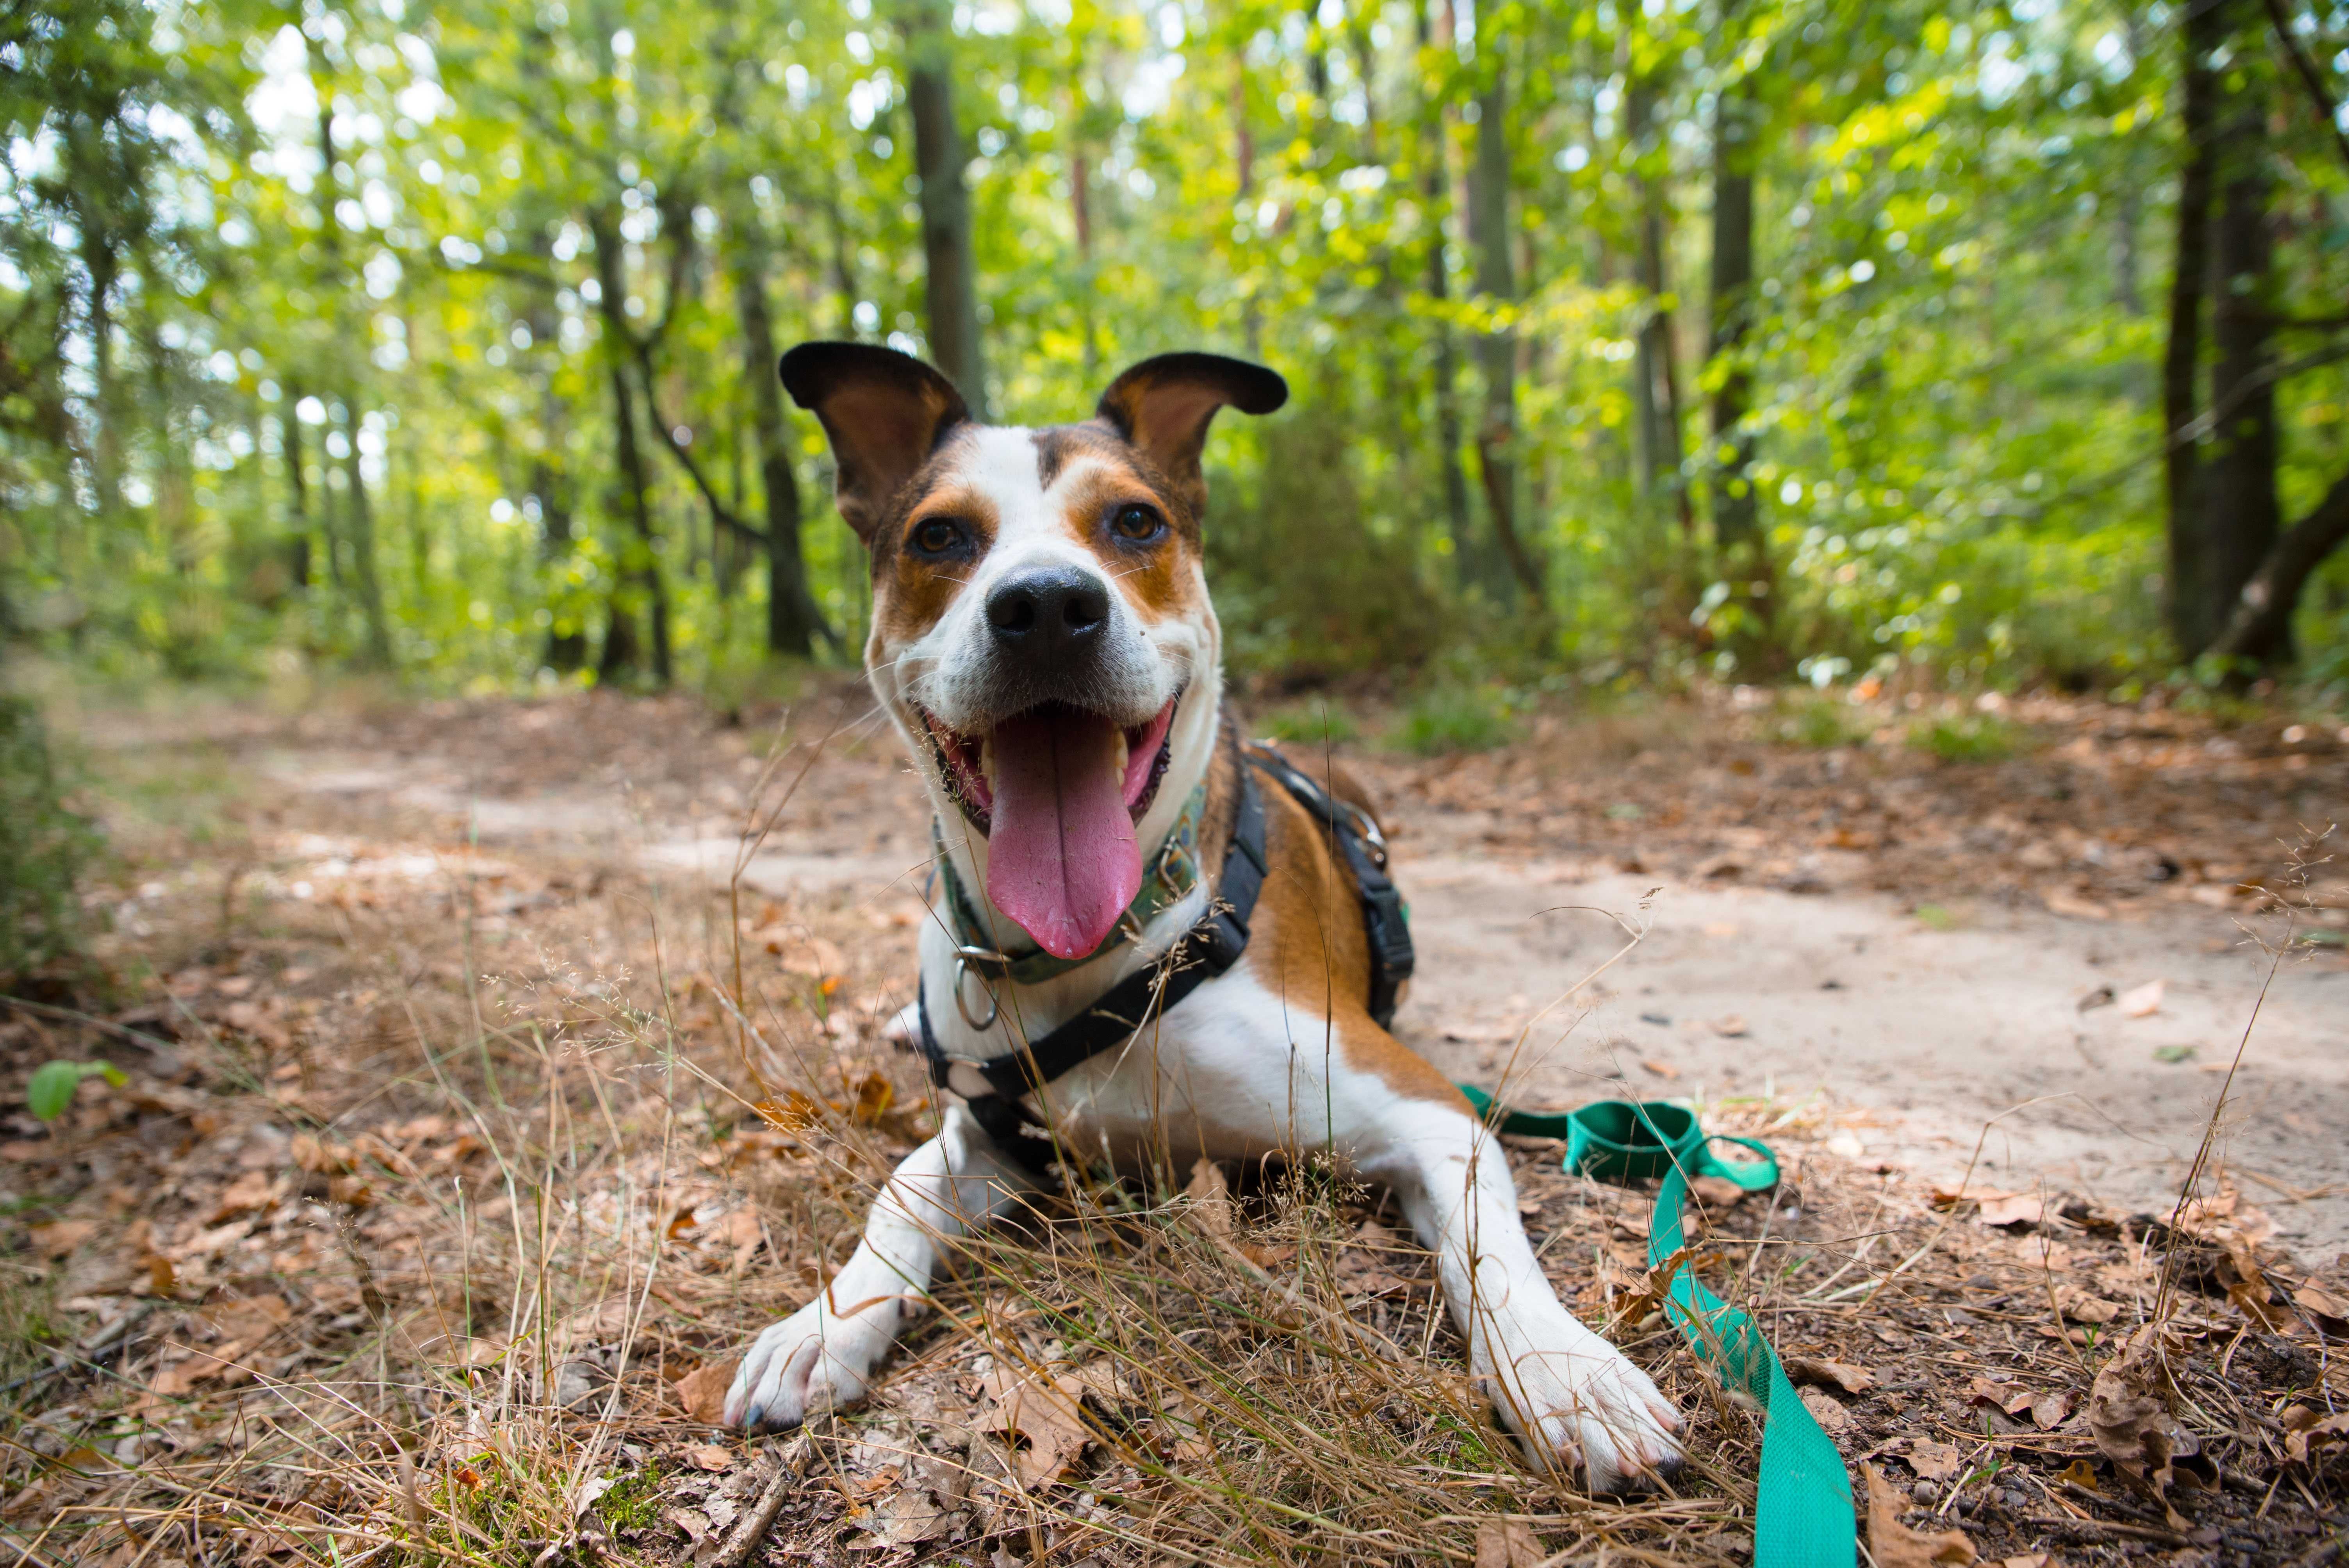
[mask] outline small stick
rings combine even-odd
[[[2176,1547],[2189,1544],[2188,1538],[2172,1531],[2116,1522],[2064,1516],[2028,1516],[2022,1522],[2038,1527],[2087,1532],[2097,1532],[2153,1542]]]
[[[804,1429],[779,1450],[779,1470],[759,1499],[710,1563],[709,1568],[740,1568],[775,1521],[809,1463],[812,1439]]]

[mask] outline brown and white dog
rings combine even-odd
[[[867,675],[924,777],[957,880],[989,928],[1066,959],[1090,954],[1119,924],[1154,856],[1203,779],[1198,886],[1125,943],[1040,984],[996,985],[994,1018],[981,1030],[955,1005],[957,943],[944,911],[925,927],[920,962],[934,1028],[948,1057],[1001,1057],[1087,1008],[1117,980],[1155,962],[1205,912],[1236,815],[1243,761],[1221,707],[1220,628],[1202,573],[1203,441],[1220,407],[1267,414],[1286,401],[1287,386],[1269,369],[1211,355],[1173,354],[1135,366],[1109,387],[1092,421],[1039,429],[980,426],[947,378],[914,358],[873,346],[825,342],[796,347],[781,363],[787,389],[822,421],[836,459],[838,508],[871,552],[874,603]],[[1396,1193],[1420,1240],[1438,1256],[1444,1294],[1499,1411],[1540,1462],[1585,1466],[1594,1490],[1633,1485],[1678,1467],[1677,1414],[1648,1377],[1559,1303],[1523,1233],[1506,1161],[1451,1083],[1368,1016],[1369,955],[1352,885],[1315,820],[1283,789],[1264,789],[1267,874],[1243,957],[1122,1047],[1092,1057],[1030,1101],[1067,1149],[1133,1169],[1324,1154]],[[757,1337],[726,1398],[729,1422],[772,1429],[863,1397],[899,1329],[921,1310],[940,1248],[1003,1212],[1039,1180],[989,1140],[959,1100],[949,1098],[939,1134],[904,1161],[874,1207],[860,1247],[818,1298]]]

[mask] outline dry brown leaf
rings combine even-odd
[[[1877,1381],[1873,1374],[1858,1366],[1825,1358],[1789,1355],[1782,1363],[1790,1379],[1799,1384],[1832,1385],[1848,1394],[1859,1395]]]
[[[1963,1532],[1955,1529],[1930,1535],[1909,1529],[1899,1522],[1906,1500],[1875,1465],[1867,1467],[1868,1500],[1868,1551],[1877,1568],[1931,1568],[1938,1564],[1971,1564],[1977,1561],[1977,1553]]]
[[[1531,1532],[1522,1523],[1509,1521],[1487,1520],[1479,1522],[1476,1538],[1476,1568],[1537,1568],[1545,1556]]]
[[[1967,1402],[1989,1404],[2010,1416],[2019,1416],[2031,1408],[2036,1397],[2030,1390],[2012,1383],[1999,1382],[1979,1375],[1971,1380]]]
[[[45,1257],[63,1260],[97,1234],[98,1228],[97,1222],[87,1220],[62,1220],[47,1223],[33,1225],[27,1229],[36,1247]]]
[[[1848,1410],[1831,1396],[1816,1387],[1806,1387],[1797,1391],[1800,1400],[1820,1428],[1831,1437],[1842,1434],[1850,1428],[1852,1418]]]
[[[2313,1285],[2303,1285],[2293,1292],[2293,1299],[2296,1305],[2310,1315],[2336,1322],[2349,1321],[2349,1300]]]
[[[683,1451],[685,1461],[696,1469],[713,1473],[724,1473],[732,1470],[737,1462],[735,1454],[724,1447],[715,1444],[688,1445]]]
[[[982,1385],[987,1405],[977,1425],[978,1430],[1001,1434],[1008,1443],[1018,1438],[1018,1470],[1022,1482],[1031,1485],[1057,1480],[1076,1462],[1091,1437],[1077,1415],[1084,1389],[1074,1377],[1047,1378],[1016,1367],[999,1365],[985,1375]]]
[[[1235,1219],[1227,1181],[1221,1169],[1212,1161],[1203,1158],[1195,1162],[1184,1194],[1192,1202],[1191,1219],[1205,1233],[1217,1240],[1229,1240],[1235,1230]]]
[[[2052,1554],[2044,1553],[2009,1556],[2002,1561],[2001,1568],[2052,1568],[2054,1561]]]
[[[2018,1224],[2039,1224],[2044,1219],[2044,1201],[2035,1194],[2023,1193],[1979,1194],[1980,1208],[1976,1222],[1986,1226],[1998,1227]]]
[[[2036,1396],[2030,1403],[2029,1408],[2033,1424],[2044,1430],[2052,1430],[2060,1426],[2070,1415],[2075,1406],[2074,1397],[2068,1392],[2055,1391]]]
[[[2150,1016],[2161,1009],[2166,991],[2166,981],[2157,978],[2120,994],[2116,1005],[2123,1015],[2131,1018]]]
[[[2326,1417],[2307,1406],[2294,1405],[2287,1408],[2279,1418],[2286,1430],[2285,1447],[2288,1457],[2294,1462],[2309,1466],[2333,1451],[2349,1449],[2349,1413],[2338,1413]]]
[[[1659,1060],[1643,1058],[1640,1064],[1644,1070],[1652,1075],[1667,1080],[1675,1080],[1682,1076],[1681,1068]]]
[[[850,1114],[859,1125],[872,1125],[886,1115],[895,1103],[895,1091],[889,1080],[877,1072],[868,1074],[856,1084],[854,1101]]]
[[[2101,1325],[2116,1320],[2123,1309],[2118,1304],[2089,1294],[2074,1285],[2064,1284],[2056,1286],[2055,1294],[2058,1309],[2064,1317],[2082,1324]]]
[[[1922,1479],[1939,1481],[1957,1474],[1961,1465],[1961,1453],[1954,1445],[1930,1440],[1911,1442],[1907,1457],[1911,1469]]]
[[[1710,1022],[1709,1026],[1715,1035],[1724,1037],[1744,1037],[1749,1033],[1748,1025],[1742,1016],[1732,1015]]]
[[[2101,1453],[2122,1471],[2147,1486],[2158,1496],[2165,1497],[2177,1459],[2199,1454],[2199,1441],[2170,1411],[2168,1377],[2161,1361],[2165,1346],[2159,1326],[2148,1325],[2131,1334],[2121,1350],[2098,1371],[2092,1386],[2086,1422]]]
[[[723,1401],[741,1362],[740,1357],[706,1364],[683,1377],[674,1386],[676,1394],[690,1418],[697,1422],[712,1425],[721,1424]]]
[[[276,1201],[274,1180],[267,1171],[257,1170],[246,1172],[222,1191],[206,1224],[217,1224],[241,1214],[266,1211],[274,1206]]]

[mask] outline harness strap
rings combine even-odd
[[[1366,1010],[1382,1028],[1391,1025],[1403,985],[1414,973],[1415,954],[1408,925],[1408,906],[1389,873],[1389,854],[1382,833],[1370,815],[1331,794],[1269,747],[1259,742],[1247,748],[1247,758],[1276,779],[1329,832],[1355,883],[1361,906],[1369,953],[1371,981]]]
[[[1021,1105],[1023,1099],[1095,1056],[1122,1046],[1140,1030],[1154,1009],[1163,1016],[1206,981],[1226,972],[1246,951],[1250,920],[1266,878],[1265,820],[1261,799],[1244,768],[1230,845],[1207,912],[1172,945],[1161,962],[1144,966],[1113,985],[1084,1011],[1043,1037],[1009,1053],[978,1060],[947,1054],[932,1028],[926,990],[917,998],[921,1049],[929,1065],[934,1086],[948,1090],[952,1067],[968,1066],[986,1081],[989,1093],[965,1099],[976,1120],[999,1147],[1033,1171],[1044,1171],[1053,1155],[1048,1134]]]

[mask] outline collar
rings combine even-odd
[[[1091,954],[1062,959],[1028,943],[1018,950],[998,946],[963,884],[947,848],[938,819],[932,819],[935,861],[945,888],[947,911],[960,958],[968,968],[989,979],[1030,986],[1067,974],[1138,939],[1154,917],[1189,895],[1201,882],[1196,844],[1208,793],[1205,779],[1192,791],[1169,834],[1152,857],[1140,890],[1111,932]]]

